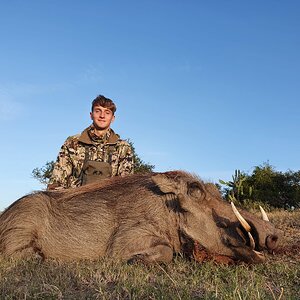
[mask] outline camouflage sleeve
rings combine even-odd
[[[50,190],[57,189],[61,189],[68,188],[69,186],[69,177],[71,176],[73,168],[73,165],[70,157],[70,153],[68,145],[69,145],[69,139],[67,139],[60,149],[56,162],[55,162],[51,177],[49,181],[47,189]]]
[[[129,143],[125,142],[124,143],[122,146],[122,147],[119,159],[118,174],[116,175],[121,176],[132,174],[134,173],[134,163],[133,152],[132,148]]]

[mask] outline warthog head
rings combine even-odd
[[[180,230],[189,238],[198,243],[210,253],[216,255],[226,256],[233,261],[241,261],[249,263],[258,263],[265,260],[264,251],[273,252],[277,246],[279,233],[269,221],[264,211],[262,219],[248,212],[243,210],[239,213],[233,204],[230,204],[222,199],[220,193],[213,183],[204,183],[196,177],[185,173],[177,172],[169,172],[155,175],[151,178],[163,193],[174,195],[179,203],[178,211],[181,216],[180,221]]]

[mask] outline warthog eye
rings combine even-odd
[[[188,194],[193,197],[199,197],[203,195],[203,188],[196,182],[192,182],[194,183],[190,183],[188,187]]]

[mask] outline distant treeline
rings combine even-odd
[[[276,171],[276,169],[267,162],[259,166],[256,166],[251,174],[238,170],[237,169],[232,177],[232,181],[227,182],[220,180],[221,186],[219,186],[224,198],[235,202],[247,207],[255,207],[262,203],[265,207],[274,208],[278,208],[291,209],[300,208],[300,171],[296,171],[296,172],[289,170],[285,172]]]

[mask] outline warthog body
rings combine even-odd
[[[246,231],[241,226],[228,203],[222,200],[218,191],[212,184],[205,184],[196,177],[180,171],[163,173],[138,175],[110,179],[102,182],[64,191],[45,191],[32,194],[15,201],[0,217],[0,252],[2,256],[26,256],[36,252],[45,258],[55,258],[64,260],[81,259],[96,259],[103,256],[110,256],[132,261],[136,260],[166,262],[171,261],[174,253],[183,251],[185,242],[189,240],[197,242],[209,252],[213,254],[226,256],[233,260],[249,262],[260,262],[264,259],[260,251],[265,249],[272,251],[277,245],[277,232],[270,222],[265,221],[245,211],[241,213],[251,226],[251,232],[255,242],[252,246]]]

